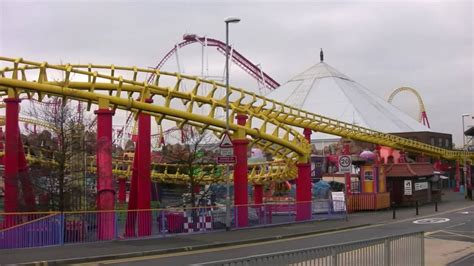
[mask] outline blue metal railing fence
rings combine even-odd
[[[18,213],[0,213],[0,249],[23,248],[114,240],[147,237],[157,237],[175,234],[189,234],[210,232],[225,229],[226,209],[224,205],[192,207],[160,209],[138,210],[92,211],[70,212]],[[344,202],[329,200],[316,200],[308,203],[295,203],[294,201],[244,205],[248,208],[232,206],[230,211],[232,228],[238,228],[243,226],[238,225],[235,218],[239,216],[239,211],[247,210],[248,222],[248,227],[266,226],[297,222],[296,210],[299,204],[311,205],[311,215],[305,220],[344,219],[348,217],[344,207]]]

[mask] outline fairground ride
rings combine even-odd
[[[202,46],[201,61],[201,78],[209,78],[208,65],[208,47],[214,48],[224,56],[226,51],[226,44],[219,40],[211,38],[198,36],[194,34],[185,34],[183,37],[183,41],[176,44],[159,62],[154,68],[156,70],[161,70],[167,61],[175,54],[178,67],[178,73],[182,69],[180,59],[180,49],[192,44],[198,44]],[[259,88],[259,93],[263,96],[267,92],[277,88],[281,85],[261,69],[260,64],[255,64],[245,57],[231,46],[229,47],[230,53],[230,57],[234,63],[251,76],[258,82]],[[152,81],[155,74],[151,74],[148,78],[148,84]],[[221,79],[222,81],[225,74],[225,70]]]
[[[387,100],[390,103],[392,103],[395,96],[402,92],[407,92],[412,94],[417,98],[418,104],[418,121],[429,128],[430,128],[430,124],[427,115],[426,111],[421,95],[414,88],[408,87],[401,87],[392,91],[389,96]]]
[[[45,96],[58,96],[87,103],[90,110],[90,104],[98,104],[100,99],[107,102],[114,109],[130,110],[137,113],[146,113],[154,116],[159,125],[164,119],[176,122],[178,127],[190,124],[203,130],[208,129],[219,135],[223,132],[224,121],[214,118],[216,109],[225,109],[224,99],[214,97],[218,90],[225,90],[225,85],[212,81],[202,80],[196,77],[135,67],[125,67],[110,65],[54,65],[4,57],[0,57],[0,61],[4,64],[10,63],[12,67],[6,67],[0,71],[0,84],[4,96],[15,97],[25,94],[39,101],[44,100]],[[239,113],[246,114],[249,118],[245,125],[230,124],[233,131],[242,130],[252,139],[252,144],[257,144],[283,158],[307,157],[309,146],[300,144],[307,142],[295,128],[306,128],[351,139],[365,141],[404,150],[409,150],[447,159],[456,159],[462,157],[460,153],[365,128],[304,111],[241,89],[231,88],[230,102],[231,115],[234,119]],[[49,71],[64,72],[65,78],[59,81],[48,81],[47,76]],[[158,83],[161,77],[171,77],[175,79],[174,85],[169,86]],[[209,84],[213,89],[206,95],[200,95],[200,85]],[[210,106],[208,115],[197,115],[196,110],[205,105]],[[79,82],[69,79],[71,73],[85,77],[86,82]],[[158,98],[165,104],[161,105],[144,102],[148,98]],[[184,92],[180,85],[184,82],[193,83],[192,89]],[[171,107],[171,103],[177,100],[186,108],[179,110]],[[138,80],[144,76],[154,75],[152,84]],[[127,79],[122,75],[115,75],[119,71],[132,78]],[[31,78],[28,72],[35,73],[38,79]]]
[[[27,96],[41,102],[54,95],[65,100],[85,103],[89,111],[93,105],[97,107],[97,139],[102,143],[96,146],[97,151],[98,197],[99,209],[113,209],[114,203],[113,173],[111,148],[112,144],[112,118],[115,112],[122,110],[133,112],[138,118],[138,136],[131,176],[132,187],[130,196],[134,205],[128,205],[132,209],[149,209],[151,177],[151,116],[159,126],[164,121],[174,122],[179,129],[189,125],[202,132],[208,130],[220,138],[226,129],[225,119],[216,115],[218,110],[224,110],[226,106],[226,97],[216,97],[227,89],[224,84],[178,73],[163,72],[158,69],[145,69],[134,66],[128,67],[109,65],[57,65],[15,58],[0,57],[0,64],[5,66],[0,72],[0,95],[6,104],[5,175],[5,212],[17,211],[16,198],[18,194],[15,183],[20,170],[20,158],[24,157],[22,144],[19,139],[18,115],[20,98]],[[234,169],[235,197],[236,205],[247,200],[247,185],[248,179],[247,154],[248,146],[254,146],[270,154],[282,164],[281,168],[286,172],[284,176],[285,180],[297,179],[296,200],[302,202],[311,201],[311,186],[309,161],[311,150],[308,140],[313,131],[335,135],[348,139],[371,143],[442,159],[462,161],[465,157],[469,162],[474,161],[474,152],[449,150],[412,140],[354,125],[305,111],[245,90],[231,87],[229,96],[230,106],[230,127],[234,143],[234,151],[237,158]],[[297,216],[301,214],[305,217],[310,213],[305,208],[297,209]],[[58,80],[49,80],[48,77],[63,77]],[[203,85],[211,87],[204,92]],[[152,83],[147,80],[152,75]],[[189,89],[184,89],[185,82]],[[168,84],[164,80],[173,81]]]

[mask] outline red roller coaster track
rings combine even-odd
[[[232,61],[242,69],[267,88],[273,90],[280,86],[280,84],[263,71],[256,65],[246,58],[241,54],[235,50],[231,50]],[[166,62],[172,55],[176,53],[177,49],[197,42],[204,46],[215,47],[221,54],[226,55],[226,44],[220,40],[204,37],[200,37],[194,34],[185,34],[183,37],[183,41],[175,45],[159,62],[154,69],[161,69]],[[129,126],[132,120],[132,113],[127,118],[124,128],[119,134],[120,138],[124,132],[125,128]],[[148,79],[147,82],[150,84],[155,76],[153,73]]]
[[[241,54],[235,50],[231,51],[232,61],[258,81],[265,85],[268,89],[273,90],[280,86],[280,84],[263,71],[256,65],[246,58]],[[156,69],[161,69],[165,63],[172,55],[176,53],[177,49],[198,42],[204,46],[215,47],[221,54],[226,55],[226,44],[218,40],[210,38],[204,37],[200,37],[196,35],[192,34],[185,34],[183,37],[183,41],[175,45],[161,60],[155,68]],[[149,84],[155,76],[151,75],[148,80]]]

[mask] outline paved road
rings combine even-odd
[[[435,238],[449,240],[461,241],[470,242],[474,243],[474,232],[473,213],[460,214],[466,216],[467,220],[456,223],[452,223],[442,229],[431,232],[427,237],[430,238]]]
[[[460,211],[456,211],[448,213],[435,215],[429,218],[446,218],[450,220],[440,223],[433,223],[441,219],[431,219],[426,223],[416,224],[412,222],[417,218],[403,220],[385,224],[377,224],[368,227],[315,235],[306,236],[288,239],[219,248],[207,250],[201,250],[170,254],[127,259],[96,262],[102,265],[185,265],[196,263],[200,263],[218,260],[243,257],[254,255],[311,247],[321,246],[380,237],[391,235],[420,231],[429,232],[427,237],[453,240],[474,242],[474,234],[472,228],[474,228],[474,206]]]

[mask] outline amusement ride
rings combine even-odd
[[[130,180],[129,210],[150,209],[151,194],[150,187],[152,179],[164,183],[186,184],[189,178],[182,166],[171,163],[152,162],[151,153],[152,137],[161,145],[165,144],[165,136],[178,132],[183,139],[195,129],[198,133],[211,132],[219,139],[226,134],[226,122],[221,115],[226,110],[226,86],[215,80],[205,79],[206,61],[204,57],[208,48],[214,48],[225,56],[227,46],[219,40],[187,34],[182,41],[174,46],[154,68],[92,64],[54,64],[19,58],[0,57],[0,92],[4,103],[5,115],[0,121],[5,127],[3,156],[5,183],[5,212],[11,213],[18,211],[17,199],[18,195],[17,176],[28,168],[28,162],[40,161],[45,165],[54,162],[38,153],[25,152],[20,136],[19,122],[29,124],[52,130],[53,125],[33,119],[19,116],[20,102],[26,100],[55,105],[49,99],[61,99],[61,103],[72,102],[78,105],[78,112],[95,110],[94,124],[97,128],[96,156],[88,161],[87,172],[97,173],[97,210],[115,210],[115,179]],[[350,140],[368,143],[440,159],[473,162],[474,156],[472,152],[450,150],[323,116],[265,97],[265,91],[275,90],[280,85],[260,68],[230,46],[230,56],[234,63],[256,79],[259,85],[259,93],[240,88],[230,87],[229,97],[230,119],[230,129],[236,161],[232,171],[225,174],[221,165],[207,173],[203,172],[198,185],[205,185],[213,182],[224,183],[227,175],[234,184],[234,200],[241,215],[236,223],[244,227],[247,223],[248,185],[255,185],[255,191],[262,189],[262,185],[294,180],[296,184],[296,202],[311,202],[311,133],[316,132],[329,134]],[[202,77],[163,71],[164,63],[174,55],[179,61],[180,49],[192,44],[202,45]],[[111,151],[113,142],[125,135],[134,135],[134,156],[128,159],[114,158]],[[394,90],[387,101],[391,102],[398,93],[407,91],[416,95],[420,106],[420,122],[430,127],[421,97],[413,88],[403,87]],[[257,148],[274,158],[270,161],[251,163],[247,162],[249,148]],[[125,126],[114,133],[112,122],[115,113],[129,111]],[[311,215],[310,206],[302,204],[296,207],[296,220],[308,220]],[[34,204],[27,178],[22,178],[23,192],[34,212]],[[102,239],[108,239],[115,229],[107,222],[101,229]],[[136,215],[130,222],[141,222],[151,218],[145,215]],[[139,227],[139,235],[150,235],[150,229]],[[124,182],[120,183],[119,199],[124,200]],[[152,135],[152,118],[159,132]],[[176,125],[163,129],[165,123]],[[262,193],[254,193],[260,197]]]

